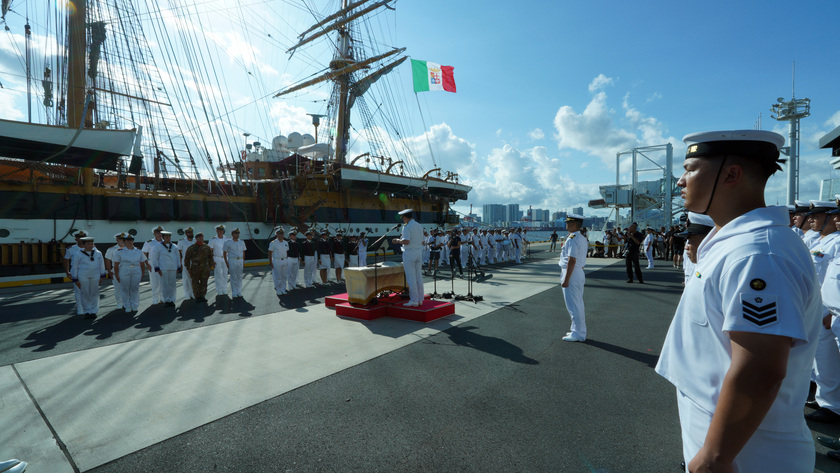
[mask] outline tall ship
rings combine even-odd
[[[412,207],[420,224],[429,229],[458,223],[450,204],[466,198],[471,188],[460,181],[457,174],[421,164],[407,134],[399,130],[400,117],[388,117],[386,102],[392,100],[395,81],[388,78],[407,58],[404,48],[391,48],[363,34],[372,30],[368,19],[393,12],[395,0],[343,0],[331,14],[310,11],[317,22],[286,45],[287,61],[304,60],[320,71],[262,98],[277,103],[285,97],[302,97],[309,90],[330,86],[310,113],[312,129],[273,136],[264,144],[227,118],[238,108],[225,97],[226,88],[242,86],[225,82],[225,69],[206,53],[209,33],[200,28],[202,2],[188,4],[147,2],[142,12],[132,0],[84,0],[48,7],[52,34],[33,35],[27,12],[21,58],[27,93],[28,118],[0,120],[0,278],[48,274],[60,278],[63,253],[79,229],[94,237],[101,250],[113,244],[113,235],[126,230],[141,242],[151,238],[151,229],[159,225],[179,236],[189,226],[212,237],[216,224],[239,228],[248,248],[247,260],[264,260],[274,227],[311,229],[379,237],[399,221],[397,211]],[[24,2],[3,1],[3,26],[8,28],[14,14],[21,20]],[[319,44],[331,57],[307,56],[306,48]],[[142,21],[154,31],[152,48]],[[19,38],[8,31],[3,40]]]

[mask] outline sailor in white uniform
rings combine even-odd
[[[402,217],[403,223],[401,237],[392,239],[392,244],[398,245],[402,245],[403,257],[403,264],[410,297],[410,301],[404,305],[407,307],[417,307],[423,304],[424,300],[424,294],[422,274],[422,266],[423,234],[422,227],[413,219],[413,209],[406,209],[398,213]]]
[[[837,338],[831,330],[831,317],[830,308],[824,306],[822,312],[824,328],[820,330],[815,357],[813,377],[817,387],[815,399],[820,408],[804,416],[810,421],[834,423],[840,422],[840,350],[838,350]],[[840,215],[836,201],[821,201],[811,200],[808,222],[812,231],[819,234],[819,238],[815,238],[810,249],[811,258],[817,273],[817,277],[823,289],[823,299],[830,296],[834,289],[831,281],[826,286],[827,272],[840,255],[840,234],[837,230],[837,222]],[[835,274],[833,284],[837,283]]]
[[[185,238],[181,239],[177,244],[179,250],[181,261],[181,267],[184,268],[184,258],[188,248],[195,244],[194,233],[193,227],[187,227],[184,231]],[[192,281],[188,271],[184,270],[181,272],[182,276],[182,285],[184,293],[184,298],[190,300],[195,298],[192,288]]]
[[[521,264],[522,248],[523,244],[522,241],[521,230],[518,229],[512,233],[510,237],[511,239],[511,247],[513,252],[512,257],[516,264]]]
[[[63,263],[66,276],[68,279],[72,280],[71,270],[74,257],[82,248],[82,238],[88,237],[84,231],[79,231],[74,236],[76,244],[67,248],[65,252]],[[74,290],[74,296],[77,312],[77,314],[84,314],[83,309],[80,288],[74,284],[73,286]]]
[[[569,235],[561,248],[559,265],[562,269],[561,278],[561,285],[566,307],[571,319],[571,327],[569,332],[562,338],[564,341],[577,342],[585,341],[587,335],[583,294],[585,282],[584,268],[586,263],[588,245],[586,239],[579,232],[584,220],[583,215],[569,214],[566,219],[566,225]]]
[[[148,266],[148,261],[145,254],[139,249],[134,246],[134,235],[127,234],[124,239],[126,246],[122,249],[118,250],[114,255],[114,271],[116,279],[120,282],[121,294],[125,312],[134,312],[138,310],[139,306],[139,287],[143,274],[144,268]]]
[[[180,252],[176,245],[171,242],[171,232],[163,231],[161,233],[163,241],[159,243],[159,247],[154,250],[151,262],[154,272],[156,272],[160,278],[161,300],[165,306],[175,307],[176,291],[177,273],[181,268],[181,261]]]
[[[705,237],[714,227],[714,223],[708,215],[699,214],[694,212],[688,212],[687,226],[685,231],[678,236],[685,238],[683,257],[684,285],[687,285],[689,279],[694,276],[694,272],[697,262],[697,250],[700,244]]]
[[[115,278],[113,268],[113,255],[118,250],[125,247],[124,239],[125,233],[121,232],[114,236],[117,244],[108,248],[105,253],[105,264],[108,277],[112,280],[113,290],[116,307],[118,309],[123,309],[122,296],[122,292],[120,288],[119,281]]]
[[[655,240],[653,233],[653,229],[647,228],[646,232],[646,236],[642,243],[644,252],[648,262],[646,269],[654,269],[653,247]]]
[[[224,243],[230,239],[224,236],[225,231],[225,226],[221,224],[215,227],[217,235],[209,240],[207,244],[213,249],[214,269],[214,282],[217,295],[227,295],[228,273],[228,269],[224,257]]]
[[[290,231],[288,243],[288,248],[286,264],[287,291],[290,291],[294,289],[298,286],[297,280],[299,275],[301,258],[301,245],[297,238],[298,230],[295,226]]]
[[[71,270],[73,284],[80,289],[82,310],[76,313],[90,319],[95,319],[99,309],[99,285],[106,276],[104,257],[94,246],[94,237],[85,237],[81,239],[84,246],[74,255]]]
[[[815,240],[819,239],[819,232],[811,229],[809,221],[810,202],[796,200],[795,204],[797,211],[795,217],[795,221],[797,221],[799,227],[803,232],[800,236],[810,250]],[[801,220],[797,220],[801,217]]]
[[[226,266],[229,272],[231,291],[231,296],[234,298],[242,297],[242,281],[244,266],[244,255],[246,248],[245,242],[239,239],[240,233],[239,227],[231,231],[231,235],[232,239],[225,241],[223,247],[223,254]]]
[[[695,274],[687,284],[664,343],[656,371],[676,386],[684,453],[688,471],[724,471],[778,473],[812,473],[816,461],[812,437],[803,415],[822,312],[818,280],[806,248],[788,227],[787,208],[764,206],[764,190],[768,178],[779,168],[777,162],[784,137],[761,129],[698,133],[686,136],[687,149],[683,175],[676,184],[683,188],[686,209],[711,216],[717,227],[701,242]]]
[[[162,236],[161,232],[165,229],[161,226],[153,227],[153,232],[154,238],[148,241],[143,245],[142,250],[146,256],[148,261],[151,262],[154,257],[154,252],[158,249],[159,245],[162,240]],[[160,276],[158,272],[151,270],[149,276],[150,284],[152,292],[152,305],[161,302],[161,295]]]
[[[280,226],[275,229],[276,239],[269,244],[268,251],[268,257],[271,267],[275,290],[278,296],[286,294],[287,280],[287,259],[289,246],[287,241],[285,241],[285,232]]]

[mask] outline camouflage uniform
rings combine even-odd
[[[213,264],[213,249],[205,243],[200,245],[196,244],[189,247],[186,252],[184,258],[184,268],[186,268],[190,275],[192,286],[194,296],[198,299],[203,298],[207,291],[207,285],[211,267]]]

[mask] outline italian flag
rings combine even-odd
[[[454,67],[450,66],[442,66],[433,62],[422,61],[411,59],[414,90],[415,92],[432,91],[446,91],[456,93],[456,88],[454,77]]]

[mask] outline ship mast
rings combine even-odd
[[[86,88],[85,70],[86,62],[86,30],[87,0],[80,0],[73,3],[76,8],[68,8],[68,59],[66,113],[68,127],[75,129],[83,127],[85,119],[84,113]],[[92,189],[94,176],[93,168],[83,166],[82,170],[85,189]]]
[[[336,80],[339,88],[339,96],[337,118],[337,131],[335,139],[336,161],[340,164],[346,164],[346,147],[349,137],[349,110],[347,106],[349,90],[350,74],[341,74]],[[343,25],[339,30],[338,55],[339,57],[331,62],[330,66],[332,70],[341,70],[352,62],[350,55],[350,41],[349,30]],[[342,7],[345,12],[347,12],[348,0],[343,0]]]

